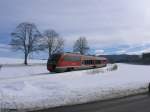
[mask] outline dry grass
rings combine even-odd
[[[118,68],[117,64],[110,64],[105,67],[103,68],[92,69],[87,71],[88,74],[96,74],[108,72],[117,70]]]

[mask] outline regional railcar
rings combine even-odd
[[[79,54],[71,53],[62,53],[58,54],[55,54],[51,56],[52,57],[48,59],[47,64],[47,69],[51,72],[62,72],[76,70],[90,69],[94,68],[98,68],[106,66],[108,61],[107,60],[107,59],[103,57],[93,56],[88,56]]]

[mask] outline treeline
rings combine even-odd
[[[47,52],[50,58],[54,53],[63,53],[64,51],[65,42],[63,38],[60,36],[58,32],[57,32],[53,29],[48,29],[41,33],[38,29],[36,25],[34,23],[24,22],[22,24],[21,22],[11,34],[11,40],[10,45],[11,45],[13,50],[16,51],[22,51],[23,54],[24,52],[24,64],[27,65],[28,63],[28,57],[30,53],[42,51],[49,51]],[[88,42],[86,38],[87,37],[79,37],[74,43],[73,48],[73,52],[78,52],[82,54],[86,54],[87,53],[89,49]]]
[[[140,64],[145,64],[149,65],[150,63],[150,53],[144,53],[140,55],[130,55],[126,54],[114,55],[100,55],[102,56],[106,56],[104,57],[108,58],[109,62],[112,63],[125,63]]]

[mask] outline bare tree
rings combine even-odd
[[[35,24],[26,22],[22,23],[21,23],[18,25],[13,33],[11,33],[12,37],[11,42],[10,44],[12,45],[12,49],[17,51],[18,50],[23,51],[24,55],[24,64],[26,65],[28,64],[27,59],[28,59],[28,55],[33,52],[35,52],[39,50],[42,50],[39,43],[39,38],[40,40],[41,35],[37,28]]]
[[[43,35],[44,37],[44,42],[43,47],[48,49],[49,55],[50,58],[53,54],[57,53],[59,53],[63,52],[64,48],[64,42],[63,38],[59,37],[59,34],[54,30],[46,30]]]
[[[79,37],[81,38],[77,39],[73,47],[73,51],[76,52],[80,52],[82,54],[86,54],[88,51],[89,50],[88,43],[85,37]]]

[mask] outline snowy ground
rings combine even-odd
[[[49,73],[46,68],[46,60],[29,60],[28,63],[29,61],[29,66],[25,66],[23,63],[24,60],[22,59],[18,59],[4,58],[0,58],[0,66],[1,64],[0,73],[0,80],[5,79],[11,78],[22,77],[37,75],[43,74],[43,75],[47,73],[47,74]]]
[[[16,65],[20,65],[18,66],[23,65],[24,60],[23,59],[19,59],[5,58],[0,58],[0,65],[7,66]],[[46,62],[46,60],[33,60],[29,59],[28,61],[29,65],[41,64],[45,64]]]
[[[13,78],[24,77],[31,76],[42,75],[40,74],[44,75],[49,73],[46,68],[46,65],[39,65],[35,66],[27,66],[13,67],[5,67],[5,66],[1,68],[0,73],[0,80],[11,78]]]
[[[15,108],[20,109],[33,110],[53,107],[65,105],[77,104],[82,103],[99,100],[102,100],[111,98],[115,98],[129,95],[138,93],[142,93],[148,91],[148,84],[150,81],[150,70],[149,72],[150,66],[133,65],[123,64],[118,64],[118,70],[109,72],[98,72],[100,71],[104,71],[108,68],[104,68],[96,70],[89,70],[69,72],[66,73],[52,74],[43,75],[27,77],[18,78],[6,79],[0,81],[0,106],[3,108]],[[45,73],[44,69],[40,71],[44,71],[42,72]]]

